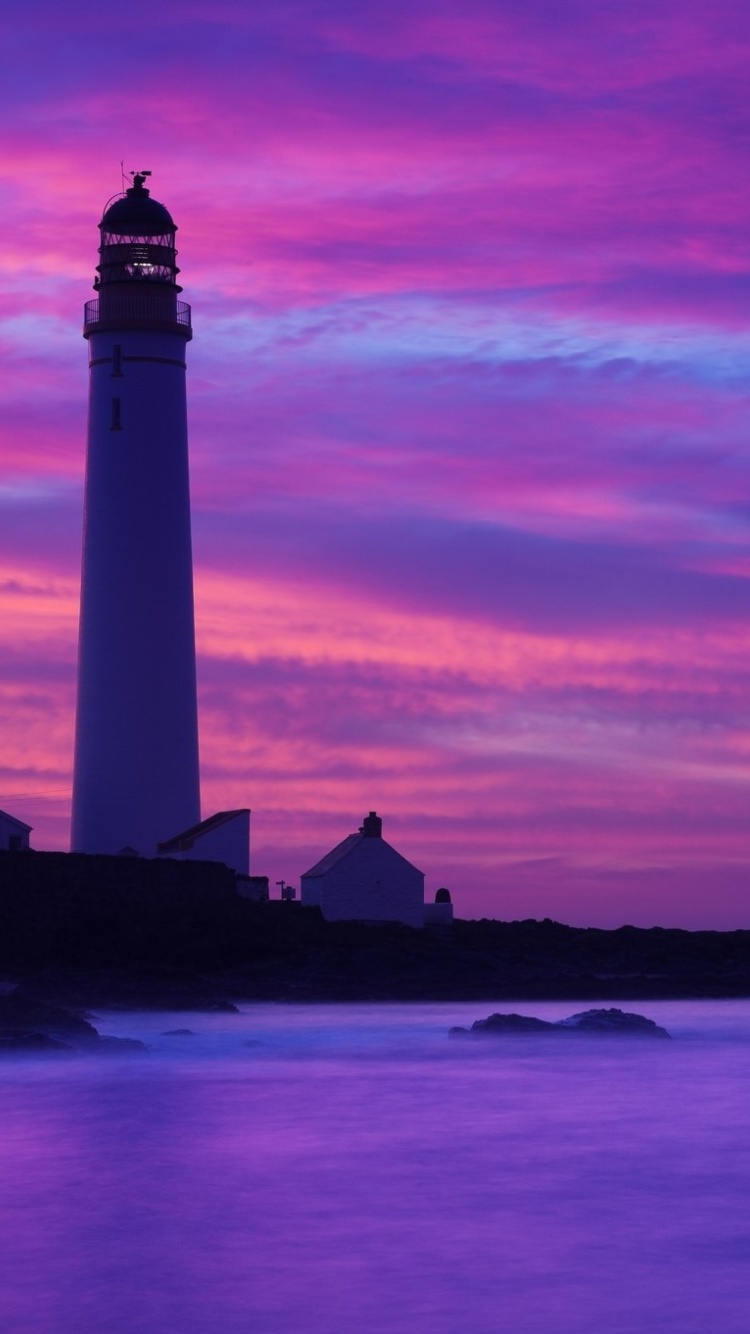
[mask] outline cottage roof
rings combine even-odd
[[[352,852],[365,838],[362,834],[357,833],[349,836],[337,845],[311,868],[303,874],[306,878],[323,875]]]
[[[365,834],[357,833],[347,837],[307,871],[303,873],[302,879],[313,878],[323,876],[335,866],[353,853],[363,843],[371,844],[373,840]],[[384,839],[380,838],[378,842],[388,849],[390,853],[415,871],[419,870]]]
[[[2,810],[0,810],[0,820],[6,821],[27,832],[31,831],[33,827],[21,821],[17,818]]]

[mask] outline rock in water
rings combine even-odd
[[[0,995],[0,1055],[37,1054],[64,1052],[121,1054],[146,1051],[145,1044],[135,1039],[100,1036],[96,1028],[79,1013],[15,991]]]
[[[4,1056],[33,1055],[53,1053],[74,1053],[74,1048],[70,1044],[37,1031],[23,1031],[17,1032],[5,1031],[0,1034],[0,1057]]]
[[[79,1043],[96,1040],[99,1036],[93,1025],[79,1013],[61,1006],[38,1000],[15,990],[0,997],[0,1034],[18,1035],[22,1032],[44,1034],[51,1038],[67,1043]]]
[[[613,1007],[605,1009],[593,1009],[575,1014],[557,1023],[555,1027],[569,1031],[609,1034],[618,1034],[670,1038],[668,1031],[644,1016],[634,1013],[624,1012],[618,1008]]]
[[[148,1049],[141,1040],[107,1035],[101,1035],[91,1050],[99,1054],[106,1053],[117,1055],[124,1055],[145,1053]]]
[[[495,1033],[520,1033],[550,1031],[555,1026],[551,1023],[537,1018],[512,1013],[508,1014],[493,1013],[485,1019],[475,1021],[470,1029],[455,1027],[450,1030],[450,1036],[460,1036],[466,1034],[477,1034],[482,1032]]]
[[[606,1009],[593,1009],[575,1014],[563,1020],[552,1022],[513,1013],[507,1014],[494,1013],[485,1019],[475,1021],[470,1029],[455,1026],[449,1030],[449,1037],[537,1033],[560,1034],[583,1034],[669,1038],[669,1033],[653,1021],[639,1014],[625,1012],[613,1007]]]

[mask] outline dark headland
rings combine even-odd
[[[0,977],[38,1000],[85,1007],[198,1009],[220,1007],[232,1000],[294,1001],[573,1000],[639,1000],[750,996],[750,931],[716,932],[624,926],[616,930],[572,927],[553,921],[456,920],[451,926],[418,930],[395,924],[325,923],[318,910],[287,902],[256,903],[237,897],[233,874],[220,864],[37,852],[1,852],[0,857]]]

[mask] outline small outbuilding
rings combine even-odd
[[[382,838],[382,820],[371,810],[357,833],[348,836],[301,876],[301,900],[304,905],[319,906],[326,920],[393,921],[420,928],[424,925],[424,874]]]
[[[219,812],[157,846],[157,856],[181,860],[199,860],[223,862],[239,876],[248,878],[249,869],[250,809],[241,809]]]
[[[7,851],[27,851],[30,847],[30,834],[33,828],[0,809],[0,850]]]
[[[450,892],[446,887],[442,887],[437,890],[434,903],[424,903],[424,926],[450,926],[453,921],[453,907]]]

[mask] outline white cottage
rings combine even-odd
[[[420,928],[424,925],[424,874],[382,838],[382,820],[371,810],[358,832],[347,837],[301,877],[301,900],[304,905],[319,906],[326,920],[395,921]]]
[[[31,827],[0,809],[0,850],[15,851],[22,851],[29,850]]]

